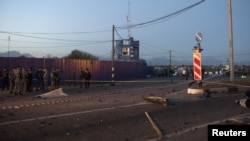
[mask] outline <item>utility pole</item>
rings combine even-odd
[[[9,48],[10,50],[10,35],[8,38],[8,70],[9,68],[9,62],[10,64],[9,60],[10,54]]]
[[[168,77],[170,77],[170,70],[172,65],[171,60],[171,50],[169,50],[169,64],[168,73]]]
[[[114,44],[114,33],[115,27],[113,24],[112,31],[112,81],[111,86],[114,86],[114,76],[115,78],[114,70],[115,72],[114,63],[114,57],[115,53]]]
[[[232,11],[231,0],[228,0],[228,16],[229,32],[229,43],[230,59],[230,80],[231,82],[234,81],[234,62],[233,47],[233,37],[232,22]]]
[[[43,67],[46,68],[45,65],[45,56],[43,56]]]
[[[10,35],[8,38],[8,57],[9,59],[9,54],[10,42]]]
[[[128,9],[127,22],[128,34],[128,38],[129,40],[131,36],[130,29],[130,25],[131,27],[130,22],[130,0],[128,2]]]
[[[170,68],[172,65],[171,54],[171,50],[169,51],[170,55],[170,59],[168,60],[170,60],[169,64]]]

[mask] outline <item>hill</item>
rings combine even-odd
[[[9,51],[9,53],[7,52],[0,52],[0,57],[17,57],[24,56],[28,58],[34,58],[34,56],[31,56],[33,55],[27,53],[23,54],[22,54],[18,51]]]

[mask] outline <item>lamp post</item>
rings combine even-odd
[[[114,44],[114,37],[115,39],[114,34],[115,27],[113,24],[112,29],[112,66],[111,70],[112,72],[111,77],[112,75],[112,81],[111,86],[114,86],[116,84],[114,83],[115,77],[115,69],[114,64],[115,60],[114,58],[115,52],[115,50],[114,47],[115,49]]]
[[[228,22],[229,28],[228,26],[229,30],[229,44],[230,60],[230,80],[231,82],[234,81],[234,62],[233,47],[233,38],[232,23],[232,11],[231,0],[228,0]]]
[[[9,68],[9,63],[10,65],[9,59],[10,55],[9,51],[10,47],[10,35],[8,38],[8,62],[7,60],[8,64],[8,70]]]

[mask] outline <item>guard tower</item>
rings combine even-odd
[[[139,60],[139,41],[134,41],[133,37],[128,38],[130,39],[120,40],[116,40],[116,60],[122,60],[131,61],[135,61]]]

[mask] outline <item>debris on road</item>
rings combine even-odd
[[[155,103],[164,105],[165,106],[169,105],[168,104],[168,99],[166,98],[155,96],[146,96],[148,97],[143,96],[143,100],[144,99],[147,101]]]
[[[240,105],[241,106],[245,108],[250,108],[250,89],[246,89],[248,90],[245,92],[245,94],[247,97],[248,98],[237,100],[236,99],[235,103]]]
[[[241,100],[236,100],[235,103],[240,105],[241,106],[245,108],[250,108],[250,99],[239,99]]]
[[[250,118],[249,117],[245,117],[240,119],[238,118],[232,118],[227,121],[229,121],[234,123],[235,125],[235,123],[239,124],[250,125]]]
[[[48,92],[47,93],[35,96],[33,97],[36,98],[52,98],[56,97],[69,96],[63,92],[62,89],[63,88],[58,88],[58,89]]]
[[[162,140],[164,136],[163,135],[162,131],[160,129],[156,124],[149,114],[146,112],[145,113],[145,114],[150,122],[153,128],[157,133],[160,140]]]

